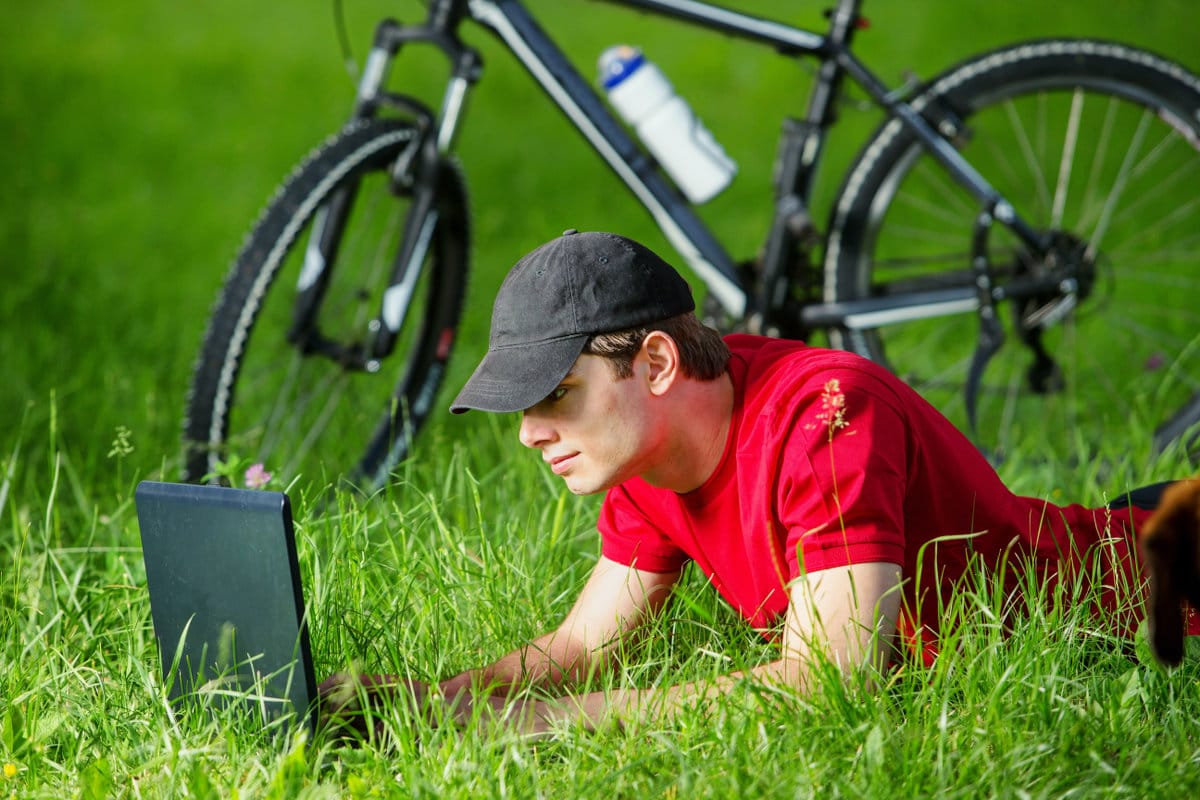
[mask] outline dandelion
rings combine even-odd
[[[271,473],[267,471],[262,463],[256,463],[247,468],[244,475],[245,487],[252,489],[259,489],[264,487],[270,482],[273,477]]]
[[[6,762],[3,766],[3,774],[6,779],[10,779],[16,776],[18,769],[16,765],[10,762]]]

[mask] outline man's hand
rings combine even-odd
[[[318,685],[318,728],[335,737],[362,741],[379,739],[383,735],[384,718],[398,709],[407,707],[414,716],[423,716],[427,712],[429,689],[428,685],[418,680],[392,675],[380,675],[336,673]]]
[[[1149,576],[1150,591],[1148,614],[1149,640],[1156,658],[1168,665],[1177,665],[1183,658],[1184,622],[1182,604],[1186,598],[1196,610],[1200,612],[1200,478],[1175,483],[1165,490],[1158,508],[1143,528],[1139,541]]]

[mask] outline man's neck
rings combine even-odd
[[[646,471],[642,476],[649,484],[683,494],[700,488],[717,469],[725,451],[733,414],[734,392],[731,376],[726,373],[719,378],[709,381],[685,380],[673,394],[670,422],[670,435],[665,439],[663,451],[652,469]]]

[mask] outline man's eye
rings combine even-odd
[[[553,390],[549,396],[549,400],[556,401],[561,400],[566,395],[568,391],[566,387],[560,386]]]

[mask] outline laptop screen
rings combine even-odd
[[[197,696],[218,706],[244,702],[267,721],[292,712],[310,724],[314,721],[316,694],[289,500],[284,493],[145,481],[138,485],[136,499],[153,623],[160,650],[164,679],[172,699]]]

